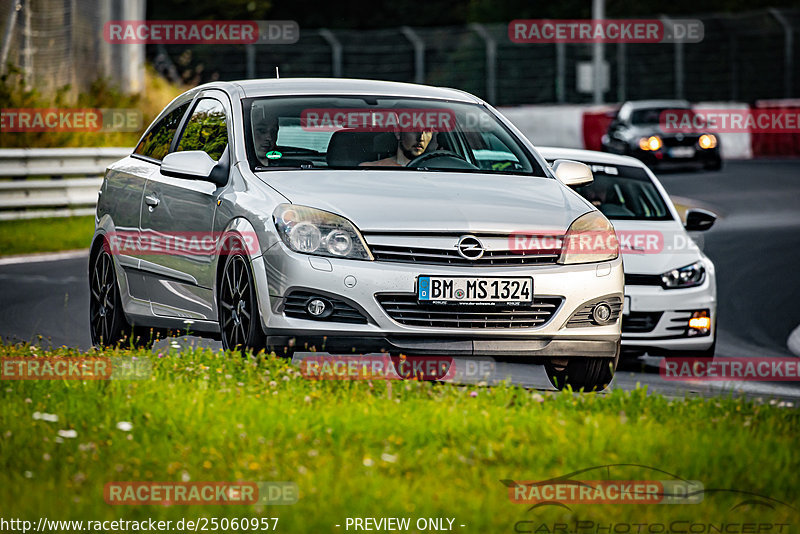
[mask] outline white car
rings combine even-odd
[[[687,231],[704,231],[711,227],[716,219],[714,214],[702,209],[688,209],[684,225],[664,188],[648,167],[635,158],[585,150],[545,147],[537,147],[540,153],[549,163],[562,158],[582,162],[592,167],[594,182],[575,189],[595,205],[612,221],[619,238],[625,273],[625,300],[622,323],[622,348],[625,355],[639,355],[645,352],[653,356],[693,356],[710,357],[715,354],[717,293],[714,264],[698,247]]]

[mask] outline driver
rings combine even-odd
[[[409,162],[423,154],[428,148],[434,137],[434,131],[424,131],[420,132],[395,132],[395,136],[398,140],[398,147],[395,155],[384,159],[370,162],[362,162],[359,166],[406,166]]]
[[[278,117],[267,112],[267,106],[261,102],[255,102],[251,109],[251,123],[253,131],[253,142],[257,158],[262,165],[268,166],[271,160],[267,158],[267,153],[277,149],[278,125]]]

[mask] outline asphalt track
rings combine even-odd
[[[721,172],[660,172],[659,177],[671,196],[689,199],[718,213],[721,217],[713,228],[699,236],[700,245],[716,265],[719,297],[717,357],[795,356],[787,347],[791,335],[800,325],[800,160],[728,161]],[[87,258],[69,256],[65,259],[51,257],[38,261],[21,263],[0,259],[0,335],[6,342],[26,341],[48,346],[89,347]],[[623,362],[612,387],[630,389],[639,384],[667,395],[698,394],[708,396],[733,393],[756,397],[800,399],[800,383],[713,382],[691,383],[662,380],[658,372],[658,359],[646,357],[640,360]],[[547,389],[548,383],[540,367],[499,364],[497,371],[522,385]],[[164,348],[189,342],[178,339],[165,342]]]

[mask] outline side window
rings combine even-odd
[[[176,151],[203,150],[215,161],[219,160],[228,143],[227,122],[225,111],[221,103],[215,99],[206,98],[199,100],[187,123]]]
[[[134,153],[155,159],[160,161],[168,152],[173,138],[183,116],[191,103],[187,102],[169,113],[156,124],[151,129],[145,136],[135,150]]]

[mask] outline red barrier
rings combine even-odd
[[[751,133],[751,144],[753,157],[771,157],[800,156],[800,130],[790,133],[770,133],[756,130]],[[778,112],[800,114],[800,99],[787,100],[756,101],[754,109]]]
[[[602,147],[601,139],[606,133],[615,115],[618,107],[606,106],[604,107],[595,107],[588,110],[583,113],[583,119],[582,128],[584,149],[600,151]]]

